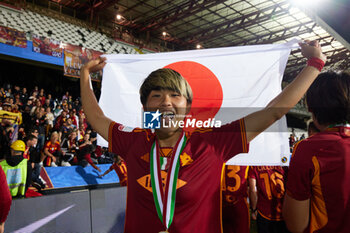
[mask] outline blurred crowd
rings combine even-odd
[[[89,164],[101,173],[101,170],[94,164],[103,163],[113,163],[113,156],[107,152],[107,148],[102,148],[96,145],[96,132],[92,130],[87,121],[79,98],[73,99],[72,95],[67,91],[63,96],[54,98],[51,94],[35,86],[33,90],[29,90],[25,87],[6,85],[0,88],[0,110],[1,126],[4,136],[9,141],[9,145],[18,140],[22,140],[25,144],[25,148],[23,152],[23,158],[28,159],[31,169],[32,184],[36,186],[38,189],[45,188],[45,182],[40,176],[40,168],[43,166],[63,166],[80,165],[84,167]],[[7,158],[5,153],[0,153],[0,160]]]

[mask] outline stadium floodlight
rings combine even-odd
[[[117,14],[116,17],[117,20],[121,20],[122,18],[123,17],[119,14]]]

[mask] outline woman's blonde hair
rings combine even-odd
[[[191,104],[193,96],[192,90],[186,79],[181,76],[178,72],[168,68],[163,68],[154,71],[145,79],[140,89],[140,98],[142,105],[146,105],[147,99],[152,90],[169,90],[177,92],[183,96],[187,99],[187,103]]]

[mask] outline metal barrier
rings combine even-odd
[[[59,232],[80,232],[84,233],[99,232],[97,233],[111,232],[118,233],[124,231],[124,225],[126,202],[126,187],[115,188],[77,191],[69,193],[51,195],[33,198],[21,199],[13,200],[10,213],[5,224],[5,232]]]

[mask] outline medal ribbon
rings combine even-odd
[[[160,148],[158,143],[156,139],[151,148],[150,159],[150,167],[152,191],[157,212],[159,218],[167,230],[169,228],[173,220],[175,206],[176,188],[180,163],[179,158],[186,144],[186,137],[183,132],[181,136],[174,148],[175,155],[172,156],[168,173],[165,186],[165,192],[163,188],[161,173]]]

